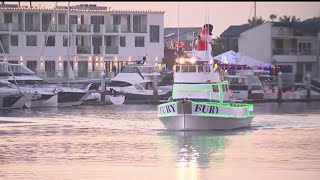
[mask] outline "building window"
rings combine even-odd
[[[65,19],[66,15],[67,14],[58,14],[58,24],[61,25],[65,25],[66,23],[66,17]]]
[[[55,36],[48,36],[47,43],[46,43],[46,46],[55,46]],[[45,37],[46,38],[46,37]],[[46,40],[46,39],[45,39]]]
[[[47,77],[51,78],[55,77],[55,61],[45,61],[45,70],[47,74]]]
[[[11,42],[11,46],[18,46],[18,35],[11,35],[10,39],[11,38],[10,40]]]
[[[144,47],[144,37],[143,36],[141,37],[135,37],[135,47]]]
[[[309,42],[302,42],[301,44],[301,41],[298,45],[299,49],[299,53],[305,55],[310,55],[312,54],[311,47],[311,43]]]
[[[26,46],[37,46],[37,36],[35,35],[27,35],[26,38]]]
[[[77,15],[70,15],[69,18],[69,23],[72,24],[79,24],[77,22],[78,20],[76,19],[78,19]]]
[[[12,13],[4,13],[4,24],[12,23]]]
[[[150,42],[159,42],[160,38],[160,31],[159,33],[160,26],[158,25],[150,25]]]
[[[36,71],[37,63],[37,61],[27,61],[27,68],[28,68],[34,72]]]
[[[63,36],[63,45],[64,47],[68,46],[68,36]],[[71,37],[69,37],[69,46],[71,46]]]
[[[120,36],[120,45],[121,47],[125,47],[126,45],[126,37],[124,36]]]
[[[112,42],[111,36],[106,36],[106,46],[111,46]]]
[[[292,65],[281,65],[280,68],[281,72],[284,73],[292,73]]]
[[[121,20],[120,15],[113,15],[113,25],[120,25],[121,24]]]

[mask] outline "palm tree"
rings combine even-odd
[[[248,19],[248,24],[251,25],[259,25],[264,23],[265,21],[261,16],[257,18],[255,17],[251,18],[253,19]]]
[[[269,18],[270,18],[273,23],[274,19],[278,18],[276,17],[278,16],[274,14],[270,14]]]
[[[300,18],[296,18],[296,16],[291,16],[293,17],[285,15],[284,15],[281,17],[279,17],[279,21],[282,22],[300,22]]]

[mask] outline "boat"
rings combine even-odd
[[[226,78],[229,83],[229,88],[231,92],[235,99],[242,100],[248,100],[261,99],[261,101],[264,97],[264,89],[260,80],[259,81],[259,77],[252,74],[237,74],[235,75],[226,75]]]
[[[31,108],[31,102],[32,98],[34,95],[33,93],[23,92],[20,91],[17,86],[7,81],[1,80],[0,81],[0,110],[11,109],[12,109]]]
[[[158,67],[156,66],[136,62],[136,63],[131,62],[131,64],[126,65],[121,69],[120,73],[138,73],[143,79],[147,80],[152,81],[156,80],[158,84],[158,89],[162,90],[163,91],[170,92],[172,88],[172,80],[171,73],[166,71],[160,71]]]
[[[4,62],[0,62],[0,66],[2,70],[1,72],[10,67],[15,77],[9,75],[9,73],[3,73],[0,78],[9,82],[18,84],[20,89],[26,92],[34,93],[35,94],[32,98],[31,107],[59,107],[76,106],[81,104],[86,98],[90,93],[89,87],[90,89],[91,84],[80,85],[82,87],[66,87],[54,84],[50,84],[45,81],[41,78],[37,76],[34,72],[29,69],[22,64],[12,64]]]
[[[113,78],[108,82],[106,84],[106,90],[109,94],[110,95],[115,95],[113,96],[109,96],[110,98],[114,97],[118,95],[124,95],[125,100],[124,101],[125,104],[130,103],[150,103],[158,99],[164,101],[166,101],[169,97],[171,93],[158,89],[159,90],[154,90],[153,85],[153,81],[145,79],[144,79],[142,75],[134,71],[135,72],[121,72],[119,73]],[[120,96],[119,99],[123,99],[123,96]]]
[[[227,98],[228,96],[227,86],[229,85],[227,81],[221,81],[220,73],[218,69],[209,64],[195,64],[183,65],[179,64],[174,66],[174,81],[171,101],[158,105],[158,117],[166,128],[169,130],[230,130],[248,127],[250,127],[253,117],[253,105],[244,103],[236,103]]]

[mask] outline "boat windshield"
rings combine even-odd
[[[182,73],[191,72],[189,73],[196,72],[210,72],[211,70],[210,65],[208,64],[206,65],[175,65],[174,70],[174,71],[178,73]]]

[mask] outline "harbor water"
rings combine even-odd
[[[227,132],[221,131],[212,132],[192,131],[188,132],[166,131],[157,117],[157,105],[129,105],[85,106],[62,108],[53,108],[10,110],[0,112],[0,179],[6,180],[17,179],[21,180],[32,179],[57,179],[72,180],[92,179],[97,180],[103,179],[118,180],[146,179],[161,180],[169,179],[178,180],[236,179],[263,180],[277,179],[296,180],[304,179],[313,180],[320,180],[320,102],[304,103],[258,103],[254,105],[255,116],[251,128]]]

